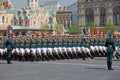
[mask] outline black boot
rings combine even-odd
[[[7,58],[7,64],[13,64],[10,62],[10,58]]]
[[[114,70],[112,67],[112,62],[109,62],[110,68],[110,70]]]
[[[9,64],[9,59],[7,57],[7,64]]]
[[[110,62],[107,62],[107,65],[109,71],[110,69]]]

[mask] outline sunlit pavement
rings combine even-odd
[[[108,71],[107,69],[106,62],[106,58],[97,57],[99,58],[92,59],[88,59],[85,61],[81,60],[83,59],[63,60],[51,61],[47,61],[41,62],[43,61],[35,62],[24,62],[12,61],[13,64],[8,65],[7,63],[6,65],[6,61],[0,61],[0,80],[119,80],[120,78],[120,60],[113,59],[113,68],[116,70]]]

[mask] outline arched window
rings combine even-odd
[[[113,23],[116,25],[120,24],[120,6],[115,6],[113,9]]]
[[[23,26],[23,21],[21,17],[19,19],[19,26]]]
[[[2,16],[2,23],[6,22],[5,21],[5,16]]]
[[[28,18],[26,16],[25,21],[25,27],[29,26],[28,25]]]
[[[102,26],[106,24],[107,17],[106,14],[106,9],[103,7],[101,7],[100,10],[100,25]]]
[[[85,11],[85,18],[86,24],[87,26],[90,22],[94,22],[94,13],[93,9],[89,8],[88,7]]]

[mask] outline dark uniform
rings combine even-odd
[[[115,50],[114,41],[112,37],[110,36],[112,36],[112,32],[109,33],[109,38],[106,39],[105,45],[107,48],[107,62],[108,70],[113,70],[112,67],[112,63],[113,53]]]
[[[11,41],[10,36],[5,43],[5,45],[7,49],[7,64],[11,64],[10,60],[11,56],[11,52],[13,48],[12,39]]]

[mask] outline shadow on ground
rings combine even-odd
[[[101,70],[108,70],[104,68],[99,68],[91,67],[93,68],[89,67],[84,69],[90,69]]]

